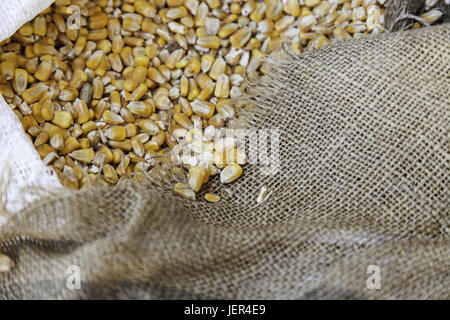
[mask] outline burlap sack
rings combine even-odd
[[[280,168],[268,175],[261,171],[259,164],[246,166],[242,177],[223,191],[213,179],[206,188],[218,192],[222,191],[223,199],[217,203],[184,200],[152,184],[133,184],[79,191],[38,190],[43,197],[12,216],[0,231],[0,251],[13,258],[16,266],[11,272],[0,274],[0,297],[4,299],[31,298],[141,298],[164,299],[188,298],[239,299],[303,299],[344,298],[450,299],[449,131],[450,107],[450,24],[374,36],[338,43],[321,50],[275,62],[269,75],[249,83],[247,101],[257,105],[246,116],[255,129],[279,129]],[[73,266],[82,273],[80,290],[70,285]],[[270,190],[270,196],[260,204],[255,201],[262,186]],[[372,270],[379,270],[379,286],[374,287]]]

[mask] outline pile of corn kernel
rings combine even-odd
[[[119,183],[136,173],[150,173],[166,154],[182,159],[184,180],[175,184],[174,191],[183,197],[193,199],[210,177],[219,173],[221,183],[229,183],[240,177],[246,158],[245,150],[238,150],[234,136],[227,133],[239,117],[239,109],[230,102],[242,95],[245,87],[244,79],[251,64],[258,73],[268,73],[261,59],[287,43],[292,51],[298,54],[305,50],[322,48],[332,42],[384,31],[384,1],[376,0],[266,0],[262,1],[214,0],[56,0],[52,6],[22,27],[0,47],[0,92],[20,120],[24,129],[44,162],[52,167],[65,187],[76,189],[88,187],[93,182],[108,185]],[[67,23],[77,12],[79,7],[79,28],[69,28]],[[423,19],[433,22],[440,17],[438,13],[430,11]],[[220,195],[207,193],[205,199],[214,202],[220,201]]]

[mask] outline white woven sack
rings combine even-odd
[[[51,175],[51,171],[43,163],[31,142],[25,134],[20,122],[4,99],[0,95],[0,186],[2,186],[2,190],[0,190],[0,197],[7,212],[15,212],[23,208],[26,202],[31,201],[35,198],[29,195],[26,197],[21,196],[21,190],[26,187],[37,186],[45,188],[53,188],[61,186],[59,182],[55,176]],[[32,19],[48,7],[49,7],[54,0],[1,0],[0,5],[0,41],[7,39],[17,31],[23,24]],[[6,217],[0,214],[0,226],[6,221]]]

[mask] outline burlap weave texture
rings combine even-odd
[[[280,170],[272,175],[262,175],[258,165],[247,165],[241,179],[228,186],[222,201],[213,204],[200,200],[194,202],[182,199],[165,190],[149,186],[124,185],[108,188],[55,193],[17,214],[2,229],[0,251],[14,258],[16,265],[12,272],[0,275],[0,298],[225,298],[250,299],[347,298],[433,298],[450,299],[450,207],[449,155],[450,101],[450,24],[439,26],[367,37],[335,44],[325,49],[274,62],[272,73],[249,84],[247,100],[257,105],[250,119],[255,129],[272,128],[280,130]],[[83,281],[81,290],[71,290],[66,287],[67,268],[72,265],[80,266]],[[367,288],[367,268],[372,264],[381,269],[381,289],[375,290]],[[255,199],[262,185],[270,189],[271,195],[258,206]]]

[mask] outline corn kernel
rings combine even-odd
[[[94,157],[95,152],[91,149],[80,149],[69,153],[69,155],[70,157],[76,160],[86,163],[91,163]]]
[[[110,139],[112,140],[121,141],[125,140],[127,135],[125,128],[122,126],[114,126],[105,130],[105,136]]]
[[[195,200],[195,193],[192,189],[191,190],[187,184],[179,182],[174,187],[174,192],[181,196],[181,197],[192,200]]]
[[[209,202],[211,202],[215,203],[219,201],[220,201],[220,196],[219,196],[215,194],[210,193],[206,193],[205,195],[205,199]]]
[[[59,127],[65,129],[70,127],[73,123],[73,118],[71,113],[67,111],[55,111],[54,113],[54,117],[52,121],[52,123],[53,123]]]
[[[224,168],[220,174],[220,179],[221,183],[228,183],[232,182],[238,178],[242,175],[242,167],[238,164],[236,164],[232,163],[234,164],[229,164]]]

